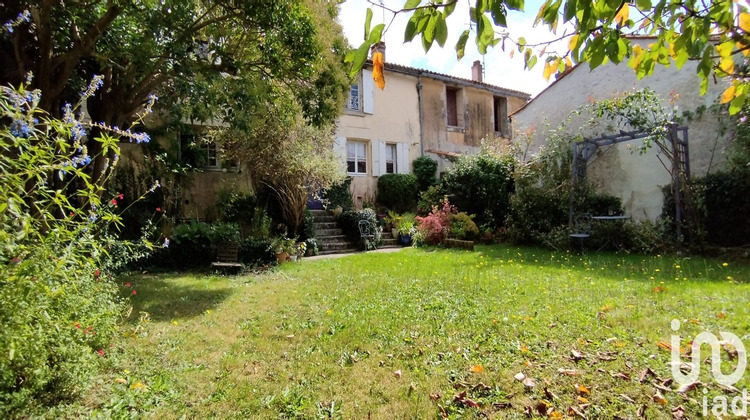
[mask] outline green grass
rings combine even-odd
[[[439,418],[442,412],[453,418],[524,418],[529,406],[536,417],[541,409],[566,414],[571,406],[593,418],[636,418],[641,410],[650,418],[672,418],[672,408],[682,405],[689,417],[697,417],[704,397],[701,386],[684,396],[662,390],[668,404],[654,402],[656,378],[639,383],[639,373],[650,367],[662,380],[670,378],[669,351],[658,346],[659,341],[670,342],[670,320],[681,319],[683,347],[700,331],[731,331],[750,344],[750,268],[731,262],[690,258],[564,253],[504,246],[479,247],[476,252],[410,249],[394,253],[367,253],[344,258],[287,264],[266,274],[231,277],[188,275],[142,275],[122,279],[124,294],[136,290],[124,337],[105,355],[112,372],[97,379],[81,404],[63,410],[112,416],[147,414],[160,418],[357,418]],[[708,378],[706,366],[701,374],[711,397],[723,392]],[[519,371],[537,383],[530,389],[513,378]],[[576,369],[577,376],[562,375],[558,369]],[[584,360],[572,361],[571,350],[582,353]],[[590,394],[578,394],[578,383],[590,390]],[[743,389],[749,384],[745,378],[735,386]]]

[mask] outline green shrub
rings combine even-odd
[[[348,211],[344,212],[338,217],[337,221],[343,232],[352,241],[359,241],[360,237],[359,230],[359,222],[362,220],[368,220],[373,226],[377,226],[377,216],[374,210],[369,208],[358,211]]]
[[[510,199],[514,189],[513,171],[514,167],[514,160],[507,156],[499,156],[483,151],[476,155],[459,157],[458,161],[447,171],[444,177],[445,188],[452,204],[462,211],[475,215],[477,223],[497,227],[503,226],[510,209]]]
[[[417,184],[417,178],[411,174],[387,174],[379,177],[377,187],[377,198],[379,203],[387,208],[394,210],[400,213],[415,209],[418,189]]]
[[[244,264],[254,266],[261,266],[272,265],[276,263],[276,253],[272,247],[273,241],[266,238],[259,238],[249,237],[241,241],[238,250],[238,259]]]
[[[212,242],[212,234],[210,226],[203,222],[191,222],[175,226],[172,231],[171,235],[170,246],[165,256],[157,255],[153,260],[156,265],[164,267],[184,268],[187,269],[205,267],[209,266],[214,260],[215,256],[211,246]]]
[[[23,418],[40,405],[53,404],[75,397],[97,373],[98,359],[109,356],[111,343],[117,335],[117,321],[122,314],[123,304],[110,272],[131,257],[141,256],[142,251],[136,244],[115,241],[112,236],[121,219],[118,214],[120,196],[108,196],[101,188],[106,179],[93,180],[89,174],[91,163],[102,156],[87,155],[86,142],[97,142],[106,150],[119,155],[118,140],[109,135],[105,129],[94,139],[87,140],[84,132],[92,127],[76,119],[75,110],[67,104],[63,109],[63,119],[57,120],[37,109],[42,92],[0,87],[0,166],[2,173],[0,194],[0,315],[0,418]]]
[[[705,230],[705,240],[711,244],[728,247],[737,246],[745,246],[750,244],[750,171],[735,171],[733,172],[716,172],[694,181],[700,195],[699,199],[703,210],[702,224]]]
[[[418,213],[423,216],[429,214],[434,206],[440,206],[446,195],[445,189],[442,184],[437,184],[432,186],[431,186],[425,191],[421,192],[417,208]]]
[[[471,240],[477,238],[479,234],[479,230],[476,224],[473,220],[473,217],[464,212],[459,212],[459,213],[451,215],[450,236],[458,239],[467,240]]]
[[[216,222],[210,225],[210,236],[211,244],[215,246],[222,242],[240,242],[240,231],[237,223]]]
[[[216,202],[216,207],[220,221],[224,221],[241,223],[240,222],[250,223],[253,219],[255,215],[255,211],[258,204],[256,197],[251,194],[241,193],[225,190],[220,192]]]
[[[340,207],[345,210],[353,207],[353,200],[350,188],[351,187],[352,177],[346,177],[341,183],[335,184],[329,188],[323,193],[326,209],[334,209]]]
[[[438,164],[439,163],[428,156],[421,156],[413,161],[413,172],[417,179],[418,191],[421,192],[425,191],[437,182],[436,175]]]

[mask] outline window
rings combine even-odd
[[[215,142],[207,140],[202,141],[202,147],[206,157],[206,168],[212,168],[219,169],[221,166],[218,157],[217,146]]]
[[[501,134],[507,135],[508,114],[507,113],[507,98],[503,97],[494,97],[494,131]]]
[[[367,174],[367,168],[366,143],[358,141],[347,141],[347,172],[351,174]]]
[[[385,172],[389,174],[396,173],[396,144],[385,144]]]
[[[458,116],[457,99],[458,89],[450,87],[446,87],[446,122],[448,126],[458,126]]]
[[[360,86],[358,83],[350,86],[349,95],[348,100],[346,104],[346,109],[350,111],[361,111],[360,98]]]

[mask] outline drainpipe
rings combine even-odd
[[[417,87],[419,108],[419,117],[420,139],[420,156],[424,156],[424,140],[423,117],[423,103],[422,90],[423,86],[421,82],[421,77],[422,73],[420,72],[418,76],[418,82],[416,86]]]

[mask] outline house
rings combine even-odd
[[[652,75],[638,80],[633,69],[623,64],[617,65],[610,63],[591,70],[587,64],[583,63],[569,69],[529,102],[510,114],[514,131],[514,140],[519,141],[518,133],[533,133],[535,143],[531,147],[532,152],[538,150],[544,139],[544,127],[556,128],[577,108],[593,101],[612,98],[625,92],[648,87],[659,95],[665,107],[673,109],[676,115],[681,118],[680,124],[688,127],[689,163],[692,178],[721,169],[725,161],[724,150],[729,141],[718,114],[711,109],[726,87],[720,83],[710,82],[707,94],[700,97],[700,79],[696,72],[697,62],[688,62],[682,68],[657,66]],[[587,178],[598,186],[599,191],[621,198],[627,214],[638,220],[655,220],[662,212],[663,196],[662,187],[671,183],[670,175],[663,165],[659,151],[654,146],[644,155],[632,151],[639,140],[599,148],[595,156],[589,161]],[[619,127],[600,128],[596,131],[586,130],[585,135],[593,137],[615,133]],[[644,44],[654,42],[652,37],[633,37],[630,42]],[[568,127],[576,131],[583,122],[579,120]]]
[[[352,192],[355,204],[360,209],[365,202],[375,202],[378,176],[390,173],[411,173],[411,161],[423,155],[431,156],[438,161],[438,173],[444,172],[453,157],[476,152],[483,139],[489,137],[509,137],[510,131],[508,115],[521,107],[531,96],[525,93],[488,84],[482,81],[482,67],[478,60],[474,63],[470,80],[426,70],[384,62],[386,85],[382,91],[374,86],[372,75],[372,62],[367,62],[351,89],[344,114],[337,120],[336,147],[346,166],[347,174],[352,177]],[[382,43],[373,47],[385,53],[385,47]]]

